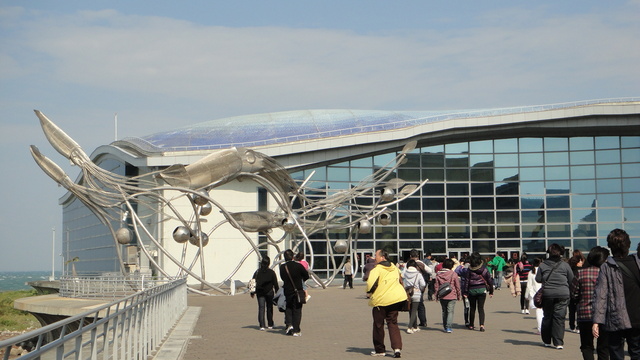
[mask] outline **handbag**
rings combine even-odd
[[[445,296],[452,292],[453,289],[452,288],[450,283],[448,282],[446,282],[441,285],[440,286],[438,290],[437,297],[438,299],[442,299]]]
[[[302,289],[298,290],[290,274],[287,264],[284,265],[284,266],[290,280],[294,288],[297,302],[301,304],[305,304],[306,302],[306,294],[305,290]]]
[[[555,269],[559,266],[561,260],[556,263],[556,264],[552,269],[544,282],[534,296],[533,299],[534,306],[537,308],[542,308],[543,297],[544,287],[544,283],[546,283]]]
[[[256,280],[255,278],[251,278],[247,285],[248,289],[251,294],[255,294],[256,290]]]
[[[413,285],[405,287],[405,289],[407,296],[407,300],[403,302],[403,305],[400,311],[409,311],[411,307],[411,299],[414,293],[415,282],[417,281],[417,277],[414,281]]]

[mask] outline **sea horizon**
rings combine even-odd
[[[30,290],[34,288],[26,284],[27,282],[49,280],[52,271],[42,271],[0,271],[0,292],[22,290]],[[63,273],[59,271],[55,271],[54,275],[57,280]]]

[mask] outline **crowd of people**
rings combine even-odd
[[[548,246],[546,258],[536,257],[530,260],[526,253],[513,256],[507,262],[501,253],[485,259],[476,251],[459,260],[454,256],[435,259],[428,253],[420,260],[418,250],[412,250],[406,263],[393,264],[386,249],[378,249],[373,256],[366,259],[362,267],[362,280],[366,282],[366,295],[372,308],[373,330],[373,356],[386,356],[385,325],[387,329],[394,358],[401,358],[402,338],[398,318],[401,312],[408,311],[407,334],[415,334],[428,325],[424,301],[437,301],[441,304],[442,332],[452,333],[456,303],[463,302],[465,328],[485,332],[485,304],[504,283],[517,301],[522,314],[535,314],[537,334],[541,337],[543,346],[558,349],[564,349],[565,323],[568,311],[570,332],[580,334],[580,349],[584,359],[594,359],[594,351],[599,360],[610,359],[625,359],[625,341],[630,358],[640,360],[640,259],[637,253],[630,256],[631,239],[624,230],[614,229],[607,237],[607,248],[597,246],[591,249],[586,257],[578,249],[567,259],[564,247],[558,244]],[[299,336],[303,305],[308,294],[298,295],[306,290],[305,280],[309,279],[308,269],[304,265],[304,254],[295,254],[288,249],[284,253],[285,262],[280,265],[280,276],[284,285],[279,288],[275,272],[269,268],[269,257],[263,257],[260,267],[255,273],[256,286],[252,295],[258,298],[258,321],[260,330],[273,327],[273,304],[278,303],[285,313],[285,331],[287,335]],[[344,278],[343,288],[353,288],[354,268],[350,261],[345,261],[342,271]]]

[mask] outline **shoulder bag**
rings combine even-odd
[[[557,268],[562,260],[559,260],[556,264],[552,269],[547,277],[544,281],[539,289],[536,293],[533,298],[534,306],[536,306],[536,308],[542,308],[544,285],[549,279],[554,270]],[[540,271],[539,267],[538,270]]]
[[[306,302],[306,295],[305,290],[301,289],[297,289],[296,285],[291,276],[288,268],[288,264],[286,263],[285,262],[284,266],[290,280],[294,288],[296,296],[296,300],[301,304],[305,304]]]

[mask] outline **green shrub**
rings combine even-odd
[[[0,331],[23,331],[32,328],[36,328],[40,326],[38,321],[34,316],[27,312],[15,309],[13,306],[15,300],[21,298],[38,295],[35,290],[21,290],[19,291],[14,291],[0,292]]]

